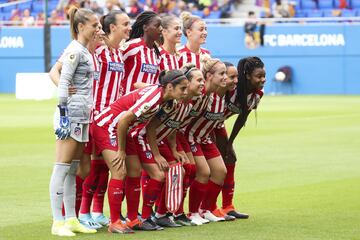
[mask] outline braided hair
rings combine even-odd
[[[133,25],[132,26],[132,31],[131,29],[129,40],[142,37],[144,36],[144,31],[143,26],[149,24],[149,23],[153,18],[158,16],[158,14],[152,11],[145,11],[140,14],[137,17]],[[159,57],[160,57],[160,52],[155,42],[153,46],[154,47],[156,55]]]
[[[256,68],[264,68],[264,64],[260,58],[253,56],[255,57],[249,57],[241,59],[238,63],[237,67],[238,73],[237,94],[237,102],[239,102],[241,106],[242,114],[246,114],[248,110],[247,101],[247,92],[250,87],[249,82],[246,76],[251,75]]]

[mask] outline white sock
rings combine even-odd
[[[52,211],[53,219],[58,221],[62,221],[65,219],[62,215],[62,206],[64,194],[64,182],[70,168],[70,164],[62,163],[56,163],[54,166],[50,181],[49,187],[50,197],[51,207]]]
[[[64,182],[64,197],[63,202],[64,200],[64,206],[66,215],[66,219],[74,217],[76,217],[75,207],[76,193],[76,175],[77,169],[79,165],[80,160],[73,160],[71,164]]]

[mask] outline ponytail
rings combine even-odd
[[[88,9],[81,8],[79,9],[76,7],[74,6],[69,9],[68,14],[69,14],[70,26],[71,35],[74,40],[78,38],[79,31],[78,28],[78,24],[80,23],[84,24],[88,21],[90,16],[95,14],[94,13],[94,12]]]

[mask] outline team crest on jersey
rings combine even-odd
[[[145,154],[147,159],[151,159],[152,157],[152,153],[150,151],[146,151]]]
[[[97,71],[96,70],[93,74],[93,77],[95,81],[98,81],[100,78],[100,73]]]
[[[109,62],[108,67],[108,71],[119,72],[124,72],[124,63],[114,62]]]
[[[192,152],[194,153],[197,152],[197,148],[195,144],[192,144],[190,147]]]
[[[74,63],[76,59],[76,55],[74,54],[69,54],[69,61],[73,63]]]
[[[113,147],[116,147],[117,146],[117,142],[116,138],[110,138],[110,142]]]
[[[81,128],[77,126],[77,127],[74,128],[74,135],[76,136],[80,136],[81,134]]]
[[[144,103],[141,108],[141,112],[144,113],[148,111],[150,107],[150,103]]]
[[[143,63],[141,68],[141,72],[149,73],[152,74],[156,74],[158,70],[158,66],[153,64],[149,64]]]

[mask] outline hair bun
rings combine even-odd
[[[190,12],[185,11],[180,14],[180,18],[181,18],[183,22],[190,20],[192,16]]]

